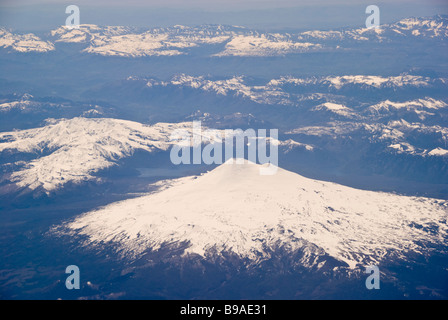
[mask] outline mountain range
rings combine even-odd
[[[419,18],[407,18],[391,24],[384,24],[379,28],[350,28],[327,31],[315,30],[298,33],[264,33],[237,26],[207,25],[196,27],[191,27],[179,25],[168,28],[158,28],[146,29],[116,26],[101,26],[85,24],[78,27],[61,27],[52,31],[41,38],[33,34],[16,34],[4,28],[0,30],[1,39],[0,46],[21,52],[46,52],[57,50],[57,43],[78,43],[86,47],[81,50],[86,53],[108,56],[138,57],[145,56],[173,56],[187,54],[198,47],[214,45],[221,49],[211,55],[218,57],[231,56],[273,56],[325,50],[346,50],[345,46],[335,45],[341,41],[352,47],[360,43],[375,42],[393,42],[411,38],[426,40],[446,40],[448,33],[448,21],[446,16],[440,15],[435,17]]]
[[[242,26],[210,25],[145,28],[83,24],[76,28],[62,26],[46,32],[21,33],[0,27],[0,236],[0,297],[23,299],[199,299],[353,298],[358,299],[446,299],[448,295],[447,250],[448,172],[448,74],[446,54],[448,34],[448,16],[441,15],[430,17],[410,17],[372,30],[363,27],[326,30],[255,30]],[[258,173],[265,166],[259,158],[239,164],[231,162],[239,155],[232,153],[225,163],[177,165],[170,160],[171,149],[177,142],[171,135],[179,130],[193,135],[193,121],[201,121],[202,128],[219,135],[230,129],[278,130],[278,137],[266,137],[266,144],[278,147],[277,174],[266,176]],[[66,266],[79,265],[83,278],[80,291],[69,291],[64,287]],[[365,289],[365,266],[377,265],[381,273],[381,290]],[[200,147],[210,147],[211,141],[204,139]],[[247,150],[252,142],[249,138],[243,147]]]

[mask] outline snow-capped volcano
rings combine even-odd
[[[321,261],[316,265],[316,256],[329,255],[354,269],[357,264],[378,263],[386,257],[404,258],[410,251],[425,255],[431,246],[447,245],[447,202],[433,199],[401,196],[384,193],[359,190],[332,183],[313,180],[279,168],[276,175],[264,176],[259,174],[259,165],[247,161],[243,164],[237,164],[231,160],[202,176],[179,179],[158,192],[141,197],[112,204],[98,210],[87,213],[57,228],[58,232],[88,236],[85,245],[112,245],[127,258],[136,258],[148,249],[153,250],[187,243],[188,247],[182,255],[197,254],[206,258],[213,254],[233,253],[254,263],[267,259],[273,250],[280,248],[292,253],[298,250],[306,253],[301,263],[319,268],[326,263]]]

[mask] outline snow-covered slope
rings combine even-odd
[[[419,254],[425,254],[427,245],[447,245],[447,202],[440,200],[400,196],[391,194],[359,190],[331,183],[313,180],[279,168],[276,175],[262,177],[259,173],[259,165],[249,162],[237,164],[231,160],[202,176],[182,178],[160,192],[141,197],[112,204],[98,210],[87,213],[54,230],[58,232],[88,236],[85,245],[112,245],[126,257],[135,257],[149,249],[156,250],[167,245],[190,244],[183,254],[192,253],[206,257],[214,253],[230,252],[256,263],[269,257],[270,250],[281,247],[291,252],[306,247],[303,264],[311,266],[316,255],[328,254],[353,268],[358,264],[378,263],[387,256],[404,257],[410,251]]]
[[[55,49],[53,44],[48,41],[44,41],[35,35],[30,33],[31,34],[20,34],[12,33],[4,28],[0,28],[0,47],[9,48],[15,51],[22,52],[45,52],[52,51]]]
[[[448,156],[448,150],[446,150],[442,148],[438,147],[439,148],[436,148],[430,151],[428,154],[432,156]]]
[[[0,133],[0,152],[7,151],[14,153],[33,154],[36,158],[32,161],[16,163],[23,168],[12,173],[9,180],[21,187],[26,187],[32,189],[43,188],[47,193],[61,187],[68,182],[78,183],[84,181],[97,179],[92,175],[96,171],[112,166],[119,159],[131,156],[137,148],[151,152],[158,149],[167,150],[172,143],[170,137],[171,131],[179,127],[191,132],[191,123],[168,124],[162,123],[150,126],[130,121],[104,118],[98,119],[78,118],[67,120],[53,120],[46,126],[40,128]]]

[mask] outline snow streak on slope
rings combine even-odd
[[[405,256],[408,251],[425,254],[425,245],[447,245],[447,202],[440,200],[400,196],[383,193],[359,190],[331,183],[313,180],[279,168],[276,175],[268,176],[259,176],[259,166],[250,162],[243,164],[231,164],[230,160],[214,170],[196,178],[183,178],[172,186],[157,193],[112,204],[101,209],[87,213],[57,229],[64,233],[84,235],[88,237],[84,245],[113,245],[128,258],[136,257],[148,249],[156,250],[166,245],[174,245],[187,242],[189,246],[183,254],[193,253],[206,257],[212,253],[232,252],[255,263],[268,258],[270,250],[281,247],[291,252],[307,246],[310,254],[315,244],[328,254],[354,268],[356,264],[377,263],[390,253],[399,258]]]

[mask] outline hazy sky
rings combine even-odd
[[[13,29],[25,31],[43,31],[64,24],[66,19],[65,8],[71,4],[79,5],[81,15],[81,23],[88,23],[102,25],[122,25],[156,27],[179,24],[188,25],[211,24],[232,24],[267,30],[284,29],[321,29],[350,26],[362,26],[366,18],[365,9],[370,4],[378,5],[381,11],[381,21],[385,23],[392,22],[405,17],[414,16],[428,16],[436,14],[448,14],[448,0],[392,0],[382,1],[360,0],[316,0],[312,1],[294,0],[153,0],[146,1],[140,0],[79,0],[73,1],[57,0],[0,0],[0,26],[5,26]]]
[[[0,3],[4,5],[15,6],[43,4],[59,4],[63,3],[80,5],[117,6],[133,6],[183,8],[200,8],[209,10],[213,9],[228,10],[277,8],[303,6],[330,5],[334,6],[341,5],[356,5],[362,3],[366,5],[373,4],[377,5],[382,3],[410,5],[420,5],[425,2],[434,5],[447,5],[447,0],[382,0],[378,1],[362,0],[268,0],[94,0],[87,0],[63,1],[59,0],[1,0]]]

